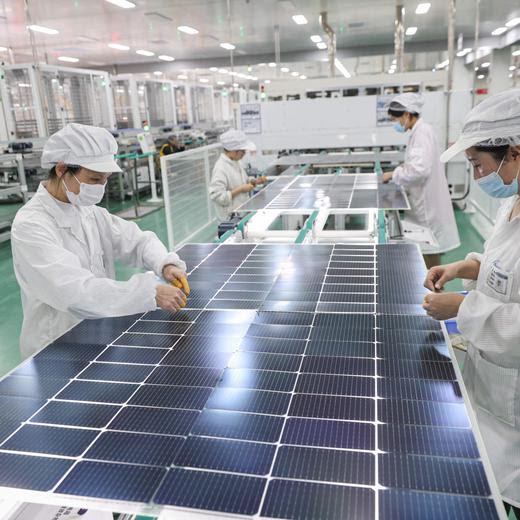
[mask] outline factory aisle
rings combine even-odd
[[[22,315],[19,289],[13,271],[10,242],[0,243],[0,280],[2,280],[2,289],[0,293],[0,351],[0,377],[17,365],[20,361],[18,342],[19,333],[22,321]],[[456,211],[456,217],[461,239],[461,247],[443,256],[443,262],[447,263],[464,258],[468,252],[482,250],[483,240],[470,223],[469,216],[461,211]],[[167,240],[167,236],[164,209],[160,209],[136,221],[143,230],[153,230],[165,244]],[[212,242],[216,235],[216,228],[204,230],[193,238],[193,242]],[[126,279],[138,270],[120,266],[117,271],[118,279]],[[447,285],[448,290],[462,290],[462,285],[458,280]]]

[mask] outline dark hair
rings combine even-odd
[[[483,146],[475,145],[474,147],[476,151],[481,152],[489,153],[496,161],[500,162],[505,158],[510,147],[510,145],[488,146]]]
[[[67,169],[66,171],[72,174],[76,174],[80,171],[82,167],[77,165],[67,165]],[[56,166],[53,166],[49,171],[49,173],[48,178],[52,180],[57,178],[56,170]]]
[[[388,114],[393,117],[395,117],[397,118],[402,116],[407,111],[403,109],[402,110],[389,108],[388,110]],[[415,117],[419,117],[419,114],[415,112],[407,112],[411,115]]]

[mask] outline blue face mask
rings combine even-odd
[[[397,132],[402,133],[406,132],[406,128],[399,122],[395,122],[397,123],[394,123],[393,127]]]
[[[478,186],[488,195],[495,198],[507,198],[512,196],[518,194],[518,177],[520,173],[520,168],[516,177],[511,184],[506,185],[498,173],[504,161],[504,157],[497,171],[492,172],[484,177],[477,179]]]

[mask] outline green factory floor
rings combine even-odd
[[[1,282],[0,301],[0,375],[4,374],[20,362],[18,343],[19,333],[22,321],[22,313],[19,289],[14,276],[10,243],[10,241],[0,243],[0,278]],[[443,256],[443,264],[463,258],[470,251],[480,251],[482,247],[482,239],[469,222],[469,215],[457,210],[456,216],[461,238],[461,247]],[[167,244],[167,234],[164,209],[159,209],[137,220],[137,224],[144,230],[153,230],[163,242]],[[214,240],[217,230],[213,227],[209,227],[193,237],[193,242],[208,242]],[[117,273],[118,279],[125,280],[139,270],[124,266],[118,266]],[[447,285],[448,290],[462,290],[462,285],[458,280]],[[114,210],[118,208],[111,206]]]

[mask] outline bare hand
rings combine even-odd
[[[456,293],[430,293],[425,296],[422,308],[426,310],[428,315],[439,321],[450,319],[456,317],[458,313],[460,305],[464,299],[463,295]]]
[[[248,193],[254,189],[255,185],[252,183],[249,183],[242,185],[240,188],[241,193]]]
[[[186,296],[182,290],[176,287],[169,285],[158,285],[156,289],[156,300],[157,306],[163,309],[174,313],[186,306]]]
[[[186,295],[190,295],[190,288],[187,280],[187,276],[185,272],[179,268],[172,264],[167,264],[169,265],[164,266],[162,273],[165,280],[169,282],[174,286],[184,291]]]
[[[458,276],[457,267],[455,263],[432,267],[427,273],[426,278],[424,282],[424,287],[432,291],[439,291],[443,289],[444,285],[448,282],[457,278]]]
[[[386,172],[383,174],[382,181],[383,183],[387,183],[391,181],[393,177],[393,172]]]
[[[266,176],[262,176],[258,178],[257,178],[253,181],[256,187],[257,186],[267,183],[267,178]]]

